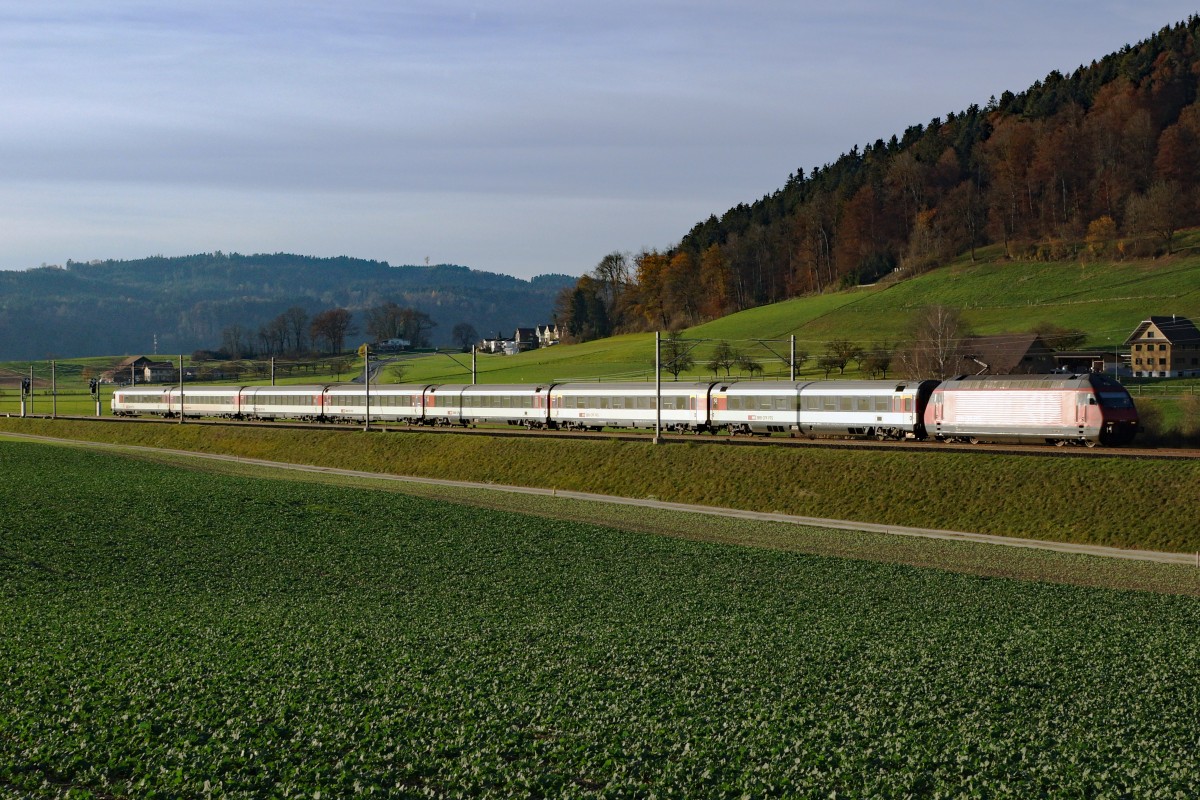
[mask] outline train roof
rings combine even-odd
[[[463,386],[463,392],[468,393],[520,392],[531,392],[535,393],[549,391],[551,384],[547,383],[541,383],[539,384],[531,383],[529,384],[475,384]]]
[[[929,381],[900,379],[888,380],[876,380],[833,380],[813,381],[799,385],[802,391],[809,392],[827,392],[851,394],[862,392],[878,393],[883,392],[893,392],[916,389]]]
[[[983,375],[961,376],[945,381],[940,388],[957,389],[1035,389],[1076,388],[1089,383],[1089,377],[1095,377],[1087,374],[1031,374],[1027,375]]]
[[[655,391],[656,386],[654,381],[638,382],[627,381],[625,382],[592,382],[558,383],[554,384],[553,389],[554,393],[570,392],[603,394],[610,393]],[[679,381],[662,381],[660,390],[665,394],[682,392],[707,392],[712,385],[712,381],[697,382]]]

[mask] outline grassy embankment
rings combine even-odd
[[[207,796],[498,796],[661,797],[813,795],[1034,797],[1096,794],[1195,796],[1200,789],[1194,723],[1200,708],[1196,598],[977,578],[933,570],[635,534],[347,487],[204,473],[65,448],[0,442],[5,467],[0,600],[0,705],[6,712],[0,743],[0,793],[46,797]],[[1083,565],[1100,559],[1024,553],[1021,557]]]
[[[171,448],[388,473],[564,489],[822,517],[1179,552],[1200,551],[1200,532],[1192,514],[1172,511],[1200,506],[1200,463],[1100,458],[1067,458],[931,452],[902,453],[850,452],[823,449],[747,448],[696,443],[655,446],[642,442],[504,439],[409,432],[376,433],[225,428],[193,425],[96,423],[0,418],[0,430]]]

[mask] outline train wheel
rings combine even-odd
[[[981,443],[981,440],[977,437],[971,436],[973,437],[968,437],[968,442],[973,445],[977,445]]]
[[[1063,447],[1066,445],[1066,441],[1061,439],[1059,439],[1054,441],[1055,446],[1058,447]]]
[[[1098,443],[1096,440],[1088,439],[1084,441],[1085,446],[1089,448],[1095,448]]]

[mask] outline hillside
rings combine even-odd
[[[875,282],[899,269],[912,276],[990,247],[1012,261],[1050,262],[1139,258],[1170,253],[1181,246],[1177,231],[1200,224],[1200,104],[1196,98],[1200,65],[1200,16],[1194,16],[1066,74],[1055,71],[1029,87],[883,135],[873,142],[855,143],[830,163],[780,177],[780,188],[700,222],[667,249],[610,255],[578,283],[558,320],[577,339],[595,338],[612,332],[677,328],[794,297]]]
[[[0,271],[0,360],[150,352],[157,336],[158,353],[178,353],[219,346],[224,327],[237,324],[252,333],[290,307],[299,305],[310,314],[342,306],[356,313],[362,330],[361,310],[389,301],[425,312],[439,325],[432,332],[434,344],[449,343],[451,328],[459,322],[470,322],[481,333],[549,322],[557,292],[575,280],[566,276],[540,276],[529,281],[450,265],[393,267],[385,262],[348,258],[316,258],[286,254],[250,255],[216,253],[171,258],[157,257],[130,261],[70,262],[64,267],[45,267],[24,271]]]
[[[1086,332],[1086,346],[1107,349],[1118,348],[1140,321],[1152,315],[1175,314],[1200,319],[1200,238],[1200,229],[1179,236],[1183,249],[1173,256],[1112,262],[1049,261],[1016,262],[1005,259],[998,248],[978,252],[974,263],[966,255],[947,265],[912,278],[798,298],[747,310],[681,331],[684,337],[695,342],[696,367],[683,375],[711,375],[704,365],[716,342],[723,339],[762,362],[765,375],[786,376],[784,362],[771,353],[786,354],[788,336],[796,335],[797,349],[811,356],[801,369],[801,376],[824,377],[815,360],[833,339],[848,339],[868,348],[875,341],[904,346],[913,318],[922,307],[937,304],[962,309],[964,321],[978,334],[1018,333],[1048,322]],[[628,334],[571,345],[560,345],[515,356],[478,356],[479,381],[488,383],[576,379],[653,379],[653,334]],[[412,360],[403,380],[460,380],[468,373],[444,356]],[[470,358],[458,359],[468,366]]]

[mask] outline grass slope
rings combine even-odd
[[[1047,322],[1088,331],[1088,347],[1115,348],[1148,316],[1174,313],[1200,321],[1200,252],[1193,249],[1167,258],[1113,262],[1013,262],[1002,259],[996,247],[980,251],[976,263],[964,256],[950,265],[910,279],[795,299],[738,313],[686,330],[685,337],[729,341],[759,357],[767,375],[786,375],[782,360],[754,342],[797,337],[797,347],[814,357],[800,372],[807,378],[824,377],[814,362],[828,341],[843,337],[867,346],[876,341],[902,342],[915,313],[924,306],[940,304],[962,309],[965,319],[978,334],[1023,332]],[[636,334],[577,345],[562,346],[509,357],[480,356],[480,381],[493,383],[552,380],[568,376],[653,378],[653,334]],[[457,380],[467,373],[444,357],[413,360],[405,380]],[[1185,248],[1200,245],[1200,232],[1192,231],[1183,241]],[[772,347],[777,355],[786,355],[786,343],[778,341]],[[701,362],[690,374],[700,376],[709,374]],[[703,347],[696,353],[705,359]]]
[[[0,590],[0,792],[43,797],[480,796],[676,797],[803,796],[1093,796],[1195,796],[1200,790],[1194,723],[1200,711],[1200,605],[1192,598],[1043,585],[648,536],[358,489],[207,474],[62,448],[0,443],[5,471],[0,503],[6,510]]]
[[[1129,459],[1004,456],[965,452],[862,452],[812,448],[725,447],[718,444],[680,443],[657,447],[646,442],[505,439],[410,432],[372,433],[320,430],[285,430],[161,424],[97,423],[0,418],[0,430],[237,455],[281,461],[428,477],[535,486],[803,515],[1187,553],[1200,550],[1200,532],[1191,513],[1164,513],[1164,496],[1179,510],[1200,507],[1200,462],[1138,461]]]

